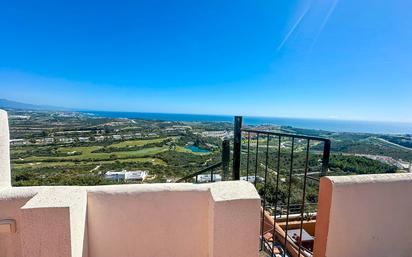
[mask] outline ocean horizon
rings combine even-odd
[[[243,116],[243,123],[247,125],[263,125],[268,124],[272,125],[289,126],[297,128],[322,130],[334,132],[372,133],[377,134],[412,134],[412,123],[393,122],[371,121],[340,120],[332,119],[318,119],[296,118],[271,117]],[[135,112],[96,111],[82,111],[82,113],[101,117],[112,118],[124,118],[169,121],[196,122],[233,122],[234,116],[226,115],[187,114],[157,113]]]

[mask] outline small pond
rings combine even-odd
[[[188,149],[193,152],[198,153],[210,153],[211,151],[206,149],[200,148],[194,145],[189,145],[191,146],[187,146],[184,148]]]

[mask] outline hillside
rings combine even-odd
[[[7,109],[26,110],[34,110],[53,111],[73,111],[73,109],[62,107],[43,105],[39,105],[23,103],[6,99],[0,99],[0,109],[4,109],[9,110]]]

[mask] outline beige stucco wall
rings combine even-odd
[[[316,229],[315,252],[315,257],[348,257],[362,257],[366,256],[383,257],[393,256],[402,257],[412,257],[412,174],[383,174],[381,175],[367,175],[336,177],[325,177],[321,179],[319,204]]]
[[[0,220],[9,219],[15,220],[17,228],[16,233],[0,233],[0,257],[45,257],[56,256],[63,257],[67,256],[78,257],[87,257],[86,217],[87,199],[87,195],[86,188],[78,187],[29,187],[15,188],[7,187],[0,190]]]
[[[65,257],[87,257],[86,217],[87,203],[87,195],[86,188],[82,187],[45,187],[21,208],[21,212],[23,217],[22,221],[23,233],[22,241],[23,243],[23,257],[33,256],[44,257],[54,256]]]
[[[10,167],[10,162],[9,137],[9,133],[8,118],[7,114],[4,110],[0,110],[0,187],[11,186]]]
[[[130,256],[183,257],[187,256],[224,257],[229,256],[246,257],[257,256],[258,248],[260,198],[251,184],[243,181],[197,185],[189,184],[159,184],[88,187],[34,187],[18,188],[6,187],[0,188],[0,219],[15,219],[17,226],[17,232],[0,234],[0,257],[48,257],[52,256],[65,257],[105,257]]]
[[[20,209],[34,196],[36,195],[37,191],[30,188],[0,188],[0,220],[8,219],[12,219],[16,220],[16,233],[0,233],[0,257],[18,257],[22,256],[22,246],[21,242],[22,232],[22,217]]]
[[[235,182],[217,183],[211,184],[211,191],[209,213],[209,257],[243,256],[246,257],[255,256],[259,247],[259,238],[257,235],[260,230],[260,199],[252,183],[244,182]]]
[[[259,218],[260,198],[252,185],[246,182],[223,182],[204,185],[180,184],[170,184],[119,186],[96,187],[89,190],[88,199],[89,203],[88,212],[89,252],[91,257],[107,257],[120,256],[124,257],[143,256],[170,257],[187,257],[200,256],[219,257],[234,256],[243,257],[257,256],[258,250]]]
[[[143,256],[154,256],[158,257],[167,256],[185,257],[194,256],[204,257],[208,256],[207,247],[207,238],[208,206],[207,188],[203,186],[195,187],[187,184],[175,185],[169,184],[159,185],[123,186],[109,186],[94,188],[89,191],[88,227],[89,237],[89,252],[91,257],[107,257],[120,256],[124,257]]]

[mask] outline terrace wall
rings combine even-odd
[[[412,257],[412,174],[391,174],[330,177],[322,177],[320,184],[320,193],[316,229],[316,235],[314,257],[323,257],[327,256],[334,257],[362,257],[366,256],[383,257],[393,256],[402,257]]]
[[[26,187],[18,188],[6,187],[0,188],[0,221],[12,219],[16,222],[17,231],[0,232],[0,257],[114,257],[118,256],[127,257],[138,256],[175,257],[222,257],[233,256],[244,257],[257,256],[258,248],[260,198],[253,186],[249,183],[241,181],[198,185],[188,184],[159,184],[82,187]]]
[[[206,257],[245,256],[243,257],[257,256],[258,250],[259,218],[260,201],[256,191],[251,184],[244,182],[222,182],[205,185],[179,184],[166,184],[131,186],[113,186],[95,187],[89,190],[88,198],[89,204],[88,214],[89,256],[94,257],[111,257],[115,256],[130,257],[134,256],[179,257]]]

